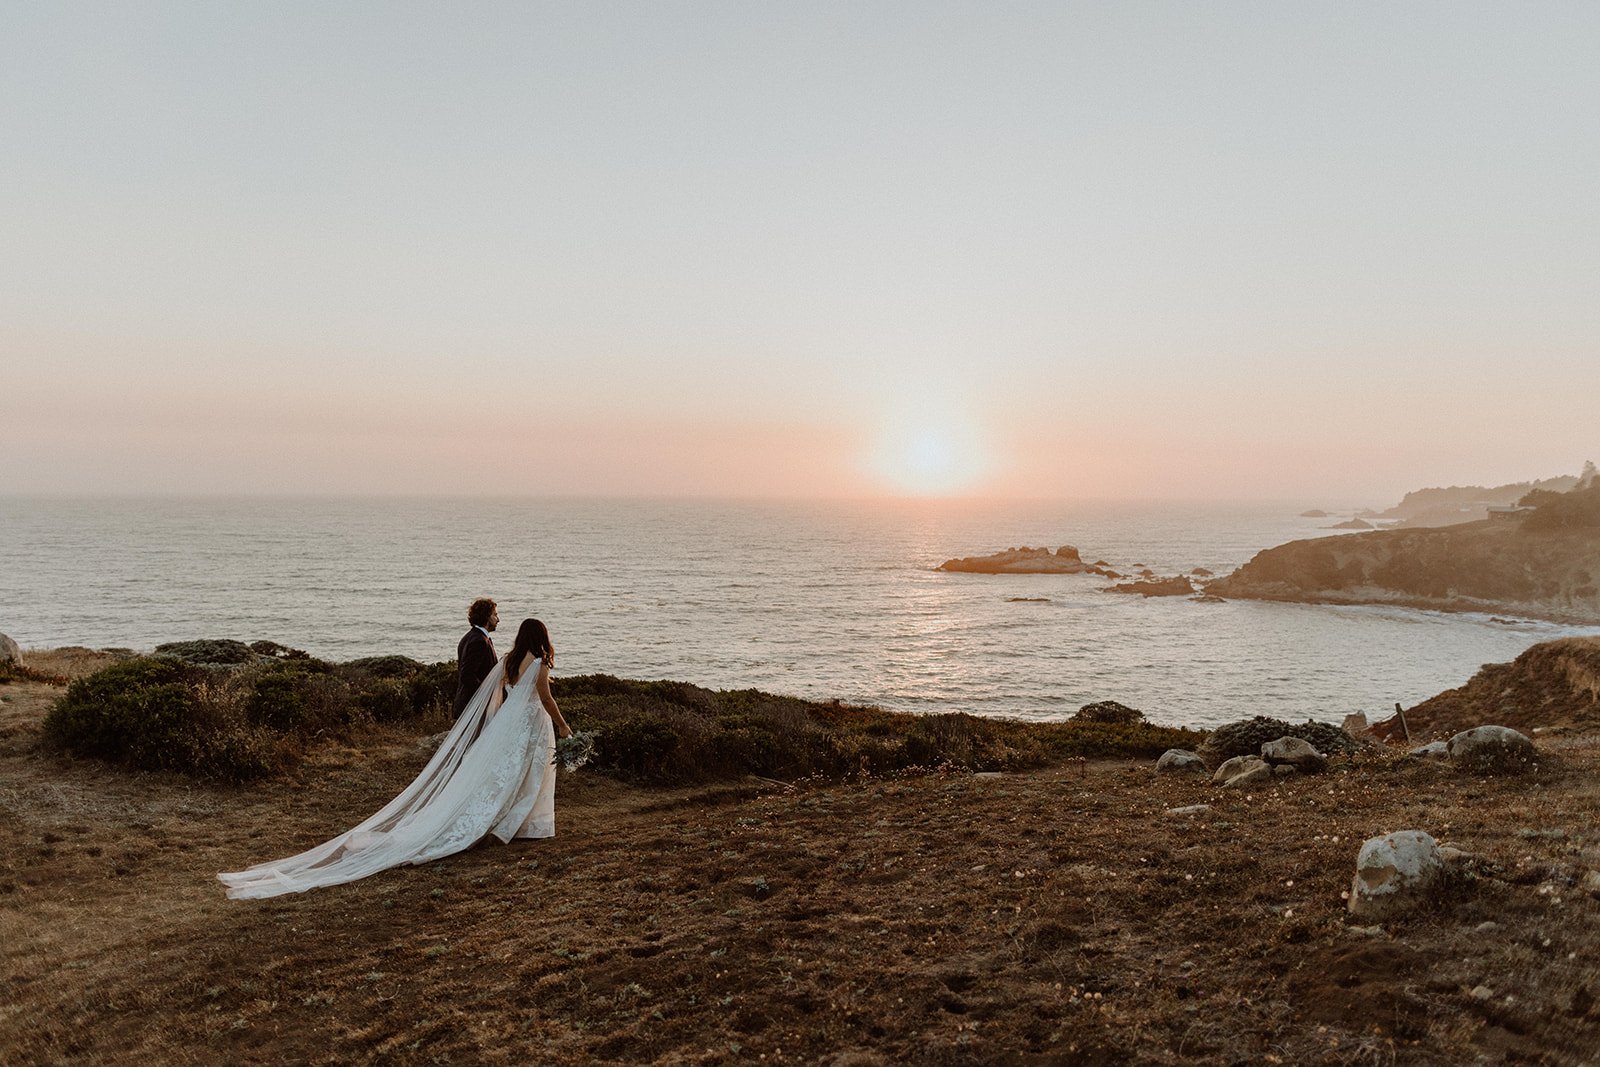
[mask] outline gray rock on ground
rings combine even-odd
[[[1446,741],[1436,741],[1414,748],[1407,753],[1407,757],[1426,760],[1448,761],[1450,757],[1449,747]]]
[[[21,665],[21,650],[15,641],[7,635],[0,633],[0,664],[12,664]]]
[[[1212,810],[1209,804],[1196,804],[1168,809],[1163,813],[1167,816],[1178,817],[1190,817],[1202,815]]]
[[[1448,742],[1449,759],[1454,767],[1471,773],[1484,774],[1518,774],[1534,770],[1537,762],[1537,751],[1529,737],[1515,730],[1497,725],[1483,725],[1455,734]]]
[[[1156,761],[1155,770],[1160,773],[1191,773],[1203,775],[1207,773],[1207,768],[1203,760],[1193,752],[1179,749],[1169,749]]]
[[[1287,766],[1303,773],[1317,773],[1327,768],[1327,758],[1308,742],[1298,737],[1285,736],[1263,744],[1260,750],[1262,758],[1275,767]]]
[[[1212,783],[1218,785],[1224,784],[1232,777],[1240,773],[1253,763],[1261,762],[1258,756],[1248,755],[1244,755],[1231,758],[1222,763],[1213,774]]]
[[[1446,868],[1434,837],[1422,831],[1408,830],[1388,834],[1367,840],[1359,851],[1347,908],[1351,914],[1364,919],[1381,919],[1419,908],[1427,903],[1429,893],[1443,877]]]
[[[1274,777],[1273,767],[1258,757],[1243,757],[1241,762],[1234,768],[1234,772],[1222,782],[1224,788],[1241,789],[1259,785],[1270,784]]]

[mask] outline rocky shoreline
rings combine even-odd
[[[1516,518],[1432,528],[1386,530],[1296,541],[1262,551],[1231,574],[1207,584],[1207,592],[1224,597],[1320,604],[1385,604],[1438,611],[1506,614],[1578,625],[1600,625],[1600,531],[1585,529],[1529,530]]]

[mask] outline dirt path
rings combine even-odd
[[[1560,767],[1533,783],[1468,781],[1430,767],[1377,762],[1240,796],[1117,762],[999,777],[966,775],[779,787],[760,783],[671,791],[633,789],[589,774],[562,777],[555,840],[490,846],[343,887],[261,902],[227,902],[211,874],[296,850],[348,826],[389,798],[423,762],[413,738],[384,734],[366,750],[326,749],[292,778],[248,790],[220,789],[40,755],[35,733],[52,686],[0,686],[0,1061],[7,1063],[528,1062],[983,1062],[1582,1063],[1600,1044],[1600,904],[1570,884],[1600,861],[1600,750],[1586,740],[1565,743]],[[1485,857],[1484,877],[1433,912],[1368,936],[1348,931],[1341,899],[1363,838],[1402,827],[1426,829]],[[1200,818],[1164,816],[1167,807],[1211,803]]]

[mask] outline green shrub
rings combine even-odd
[[[171,770],[242,781],[268,773],[282,765],[281,755],[270,739],[251,729],[223,703],[212,700],[205,672],[179,658],[141,657],[118,663],[72,683],[44,720],[44,736],[47,746],[144,770]]]
[[[379,678],[357,692],[355,696],[356,702],[365,713],[380,722],[394,722],[409,718],[413,713],[410,688],[403,679]]]
[[[383,679],[403,678],[423,668],[421,663],[411,658],[399,655],[382,655],[362,658],[346,662],[343,667]]]
[[[1128,724],[1142,721],[1144,717],[1142,712],[1117,702],[1108,700],[1086,704],[1072,717],[1073,721],[1087,723]]]
[[[166,643],[156,647],[155,656],[176,658],[192,664],[203,665],[236,665],[252,663],[259,657],[245,642],[228,639],[200,639]]]

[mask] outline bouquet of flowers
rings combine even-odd
[[[576,731],[567,737],[558,739],[556,743],[556,758],[561,767],[569,772],[576,771],[587,763],[594,754],[597,731]]]

